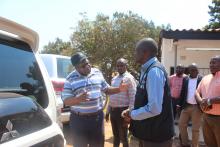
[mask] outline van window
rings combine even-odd
[[[55,70],[53,64],[54,66],[52,58],[50,58],[47,56],[42,56],[40,53],[40,56],[44,64],[49,75],[49,77],[56,77],[56,75]]]
[[[44,108],[46,108],[48,104],[48,96],[46,91],[45,84],[43,79],[37,62],[34,54],[28,45],[24,42],[12,39],[3,39],[3,36],[0,36],[0,92],[10,92],[17,93],[22,95],[27,96],[33,99],[37,102]]]
[[[57,72],[59,78],[66,78],[69,73],[73,70],[73,67],[71,63],[70,59],[64,58],[57,58],[57,70],[58,74]]]

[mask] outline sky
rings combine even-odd
[[[78,14],[85,11],[89,20],[94,20],[96,15],[100,13],[107,15],[111,17],[113,13],[117,11],[126,13],[131,10],[134,13],[136,13],[141,16],[148,21],[152,20],[156,25],[165,25],[170,24],[172,29],[200,29],[205,26],[208,22],[210,17],[208,13],[209,10],[207,6],[211,4],[211,0],[1,0],[0,9],[0,16],[9,19],[26,26],[34,30],[39,34],[40,40],[39,49],[41,49],[50,42],[56,41],[54,39],[58,37],[65,41],[69,41],[74,28],[77,26],[77,23],[82,17]]]

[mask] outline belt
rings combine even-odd
[[[122,111],[128,108],[128,106],[124,107],[110,107],[110,110],[113,111],[118,111],[116,110],[121,111]]]
[[[215,117],[220,118],[220,115],[216,115],[205,113],[206,116],[210,117],[214,117],[217,118]]]
[[[199,104],[192,104],[186,103],[186,105],[191,106],[197,106]]]
[[[91,116],[93,116],[98,115],[101,111],[102,113],[102,110],[98,110],[98,111],[90,113],[85,113],[73,111],[70,112],[78,116],[88,116],[86,117]]]

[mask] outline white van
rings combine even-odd
[[[63,90],[64,83],[66,78],[68,74],[72,72],[74,68],[71,62],[70,57],[61,55],[49,54],[40,54],[41,57],[44,63],[47,70],[52,83],[57,97],[57,108],[61,114],[60,117],[60,121],[63,123],[67,123],[69,122],[70,112],[70,108],[69,106],[65,106],[62,99],[61,98],[61,93]]]
[[[30,146],[39,147],[46,147],[50,146],[61,147],[65,146],[65,140],[62,132],[56,121],[57,121],[56,102],[56,97],[52,86],[42,61],[37,52],[38,46],[38,34],[32,30],[16,23],[1,17],[0,18],[0,147],[10,147],[14,146],[19,147],[26,147]]]

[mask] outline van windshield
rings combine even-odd
[[[0,92],[11,92],[16,93],[27,96],[33,99],[39,103],[43,108],[46,108],[48,104],[48,96],[46,90],[44,81],[40,70],[34,54],[30,48],[24,43],[20,43],[19,44],[17,40],[4,40],[0,38],[0,88]]]
[[[66,78],[69,73],[73,70],[73,67],[71,63],[70,59],[66,58],[57,58],[57,74],[59,78]]]

